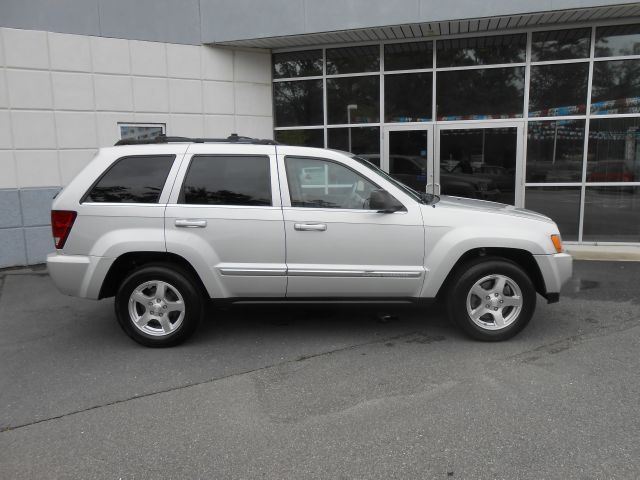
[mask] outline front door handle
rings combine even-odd
[[[187,219],[178,219],[174,221],[176,227],[191,228],[203,228],[207,226],[207,220]]]
[[[326,224],[314,223],[295,223],[294,225],[294,229],[298,231],[325,231],[327,230],[327,226]]]

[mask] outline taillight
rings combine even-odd
[[[51,223],[55,246],[56,249],[62,249],[70,232],[77,215],[76,211],[71,211],[51,210]]]

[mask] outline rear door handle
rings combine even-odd
[[[207,226],[207,220],[187,219],[178,219],[174,221],[176,227],[191,228],[203,228]]]
[[[314,223],[295,223],[294,225],[294,229],[298,231],[325,231],[327,230],[327,226],[326,224]]]

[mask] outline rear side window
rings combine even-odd
[[[270,171],[270,161],[268,156],[236,156],[198,155],[193,157],[185,179],[182,194],[181,203],[192,204],[247,206],[272,206]]]
[[[156,156],[133,156],[120,158],[104,174],[85,197],[83,201],[88,202],[135,203],[157,203],[174,160],[175,155],[158,155]]]

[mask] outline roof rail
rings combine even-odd
[[[267,139],[258,139],[244,136],[240,136],[236,133],[233,133],[226,138],[193,138],[187,137],[169,136],[162,134],[150,139],[122,139],[116,142],[114,146],[133,145],[157,144],[178,143],[239,143],[246,144],[269,145],[278,145],[278,143],[273,140]]]

